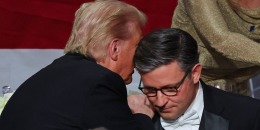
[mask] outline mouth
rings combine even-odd
[[[172,111],[172,109],[174,106],[173,107],[161,108],[159,108],[159,112],[162,113],[168,113]]]
[[[170,108],[165,108],[159,111],[163,112],[169,112],[170,110]]]

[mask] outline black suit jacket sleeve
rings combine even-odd
[[[151,123],[151,119],[145,115],[134,115],[132,114],[127,102],[127,93],[125,84],[121,77],[106,68],[99,65],[92,59],[87,58],[79,54],[66,54],[35,74],[27,80],[18,88],[5,107],[5,108],[0,117],[0,130],[87,130],[99,127],[104,127],[110,130],[153,130]]]
[[[121,78],[117,75],[112,73],[104,73],[100,80],[95,85],[92,90],[87,102],[84,116],[86,125],[92,125],[87,128],[96,127],[100,127],[97,125],[103,124],[102,128],[104,127],[110,130],[154,130],[151,119],[147,116],[142,114],[138,114],[134,115],[132,114],[127,102],[127,94],[126,87],[124,83]],[[95,117],[95,121],[91,118],[91,117]]]

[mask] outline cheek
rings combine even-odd
[[[188,104],[186,103],[190,101],[190,99],[191,95],[192,96],[191,90],[190,90],[185,87],[189,87],[187,86],[181,86],[184,88],[181,88],[176,96],[169,98],[170,101],[175,103],[178,104]]]
[[[150,103],[154,106],[156,101],[156,98],[152,97],[147,97]]]
[[[136,52],[130,52],[125,55],[125,59],[127,62],[126,66],[133,68],[134,68],[134,60],[133,62],[134,54]]]
[[[185,86],[185,88],[181,89],[181,90],[178,95],[174,100],[176,103],[181,104],[185,107],[188,107],[191,102],[193,101],[194,97],[194,89],[190,88],[187,87],[194,87],[192,86]]]
[[[180,106],[181,105],[182,107],[182,104],[185,104],[185,99],[181,96],[176,96],[172,97],[168,98],[169,103],[168,101],[169,105],[176,105]]]

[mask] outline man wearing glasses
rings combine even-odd
[[[128,97],[129,105],[134,113],[135,111],[135,100],[144,100],[144,105],[152,106],[155,111],[154,122],[156,130],[260,130],[260,100],[229,93],[207,85],[203,83],[200,79],[202,68],[201,64],[199,64],[199,56],[197,43],[189,34],[179,29],[170,28],[153,31],[143,38],[138,46],[134,59],[136,68],[141,75],[142,83],[140,81],[139,89],[147,96],[138,95],[132,95]],[[145,101],[147,97],[149,102]]]

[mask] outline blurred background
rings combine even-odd
[[[6,89],[6,88],[11,89],[10,91],[17,89],[25,80],[45,66],[49,64],[55,59],[63,55],[63,49],[70,34],[75,12],[82,3],[93,0],[0,0],[0,14],[1,18],[0,31],[0,87]],[[177,4],[177,0],[121,0],[133,5],[142,11],[147,15],[148,21],[147,25],[143,30],[144,35],[155,29],[170,27],[173,12]],[[254,78],[250,80],[250,88],[252,97],[260,99],[260,74]],[[126,86],[129,92],[140,92],[137,88],[140,78],[139,74],[136,71],[133,76],[134,79],[132,83]]]

